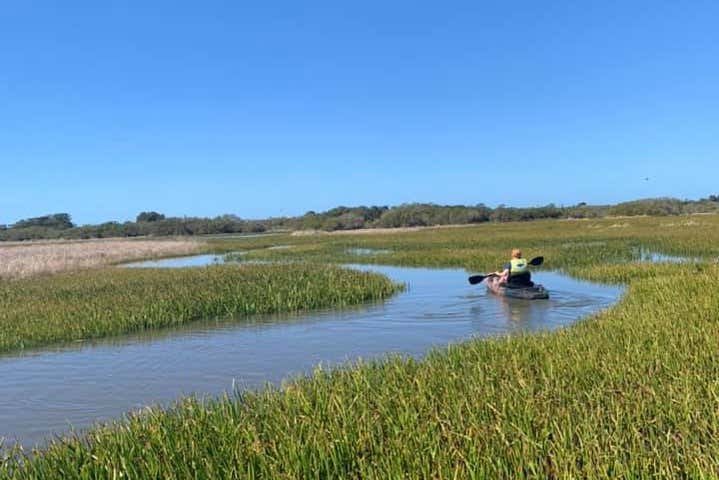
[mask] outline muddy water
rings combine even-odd
[[[230,390],[258,388],[267,382],[277,383],[291,376],[309,372],[319,363],[330,366],[360,358],[370,358],[396,353],[420,357],[430,349],[469,338],[562,327],[612,304],[621,293],[621,289],[577,281],[555,273],[537,273],[534,278],[550,290],[550,300],[530,301],[499,298],[487,293],[483,286],[469,286],[465,271],[356,266],[382,273],[409,286],[408,290],[384,303],[366,305],[343,311],[330,310],[305,314],[256,317],[251,322],[215,321],[198,322],[175,329],[149,332],[102,341],[80,343],[0,358],[0,437],[29,446],[44,442],[53,435],[66,433],[70,428],[83,429],[95,422],[119,417],[125,412],[155,403],[168,404],[182,394],[217,395]],[[157,262],[153,266],[182,266],[219,262],[222,258],[209,256],[201,259],[191,257]]]

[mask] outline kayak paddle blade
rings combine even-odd
[[[544,260],[544,258],[543,256],[539,256],[534,258],[529,261],[529,264],[533,266],[538,266],[542,264]]]
[[[473,285],[481,283],[486,277],[485,275],[474,275],[469,277],[469,283]]]
[[[495,273],[489,273],[491,274],[479,275],[474,275],[469,277],[469,283],[473,285],[480,283],[485,279],[488,278],[492,277],[496,277],[498,275]]]

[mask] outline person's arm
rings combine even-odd
[[[505,264],[502,271],[499,271],[495,272],[496,275],[501,276],[508,275],[511,268],[511,263],[506,263],[508,264]]]

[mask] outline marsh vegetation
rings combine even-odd
[[[189,240],[94,240],[96,241],[17,243],[0,244],[0,279],[10,279],[25,278],[37,275],[99,267],[125,261],[172,256],[186,255],[198,252],[203,248],[201,242]]]
[[[558,332],[471,341],[434,351],[421,361],[397,357],[340,370],[316,371],[314,376],[290,381],[281,389],[268,389],[205,402],[184,398],[172,409],[155,409],[94,430],[85,436],[60,440],[30,459],[8,459],[0,471],[2,478],[112,478],[122,474],[132,478],[592,478],[620,477],[709,478],[719,476],[719,371],[716,360],[719,346],[719,264],[719,217],[694,216],[535,222],[375,235],[290,237],[213,241],[210,248],[218,252],[242,249],[250,259],[279,260],[298,258],[319,264],[345,261],[387,264],[464,267],[472,271],[491,271],[504,261],[509,248],[519,246],[529,255],[543,254],[547,267],[597,281],[627,284],[627,293],[615,307]],[[697,260],[688,262],[645,262],[637,249]],[[352,255],[352,248],[388,250],[380,255]],[[293,245],[292,249],[268,250],[272,244]]]
[[[328,266],[295,264],[279,265],[216,266],[196,269],[132,269],[118,268],[96,269],[0,283],[0,297],[3,307],[0,311],[0,351],[14,350],[61,342],[84,340],[182,324],[199,319],[237,317],[239,321],[252,314],[298,311],[326,307],[340,307],[385,298],[403,288],[380,275]]]

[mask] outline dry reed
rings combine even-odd
[[[0,245],[0,279],[10,279],[25,278],[37,275],[72,270],[92,268],[126,261],[197,253],[204,245],[198,241],[178,240],[93,240],[61,243],[56,242]]]

